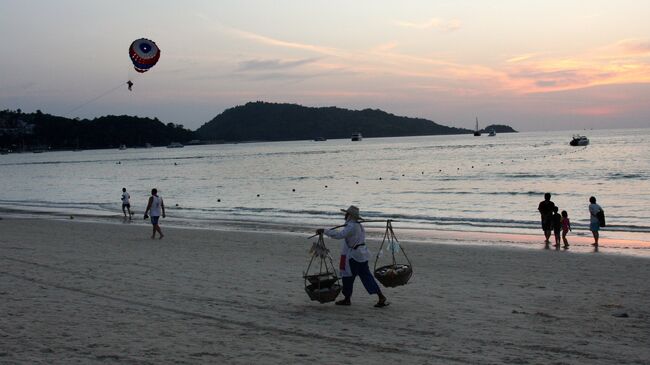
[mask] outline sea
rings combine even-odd
[[[619,248],[648,251],[650,241],[650,129],[621,129],[514,133],[477,137],[470,135],[428,136],[391,138],[366,138],[359,142],[348,140],[269,142],[186,146],[182,148],[138,148],[31,153],[12,153],[0,156],[0,213],[6,215],[49,216],[55,218],[119,221],[122,216],[120,200],[123,186],[130,194],[135,224],[145,224],[142,215],[152,188],[157,188],[165,203],[168,217],[163,224],[210,229],[239,227],[302,232],[342,223],[341,209],[357,205],[371,226],[381,232],[383,221],[392,220],[396,233],[425,240],[452,236],[454,242],[463,241],[463,237],[511,237],[505,241],[515,244],[532,241],[516,237],[531,236],[536,245],[541,238],[540,219],[537,207],[545,192],[550,192],[556,205],[567,211],[573,227],[571,235],[589,237],[588,198],[593,195],[604,209],[609,225],[601,232],[604,239],[623,242]],[[573,134],[587,135],[590,145],[577,147],[568,145]]]

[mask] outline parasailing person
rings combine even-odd
[[[324,234],[331,238],[338,239],[342,239],[340,263],[339,267],[342,279],[344,299],[337,301],[335,305],[351,305],[351,298],[355,279],[358,275],[367,291],[370,295],[377,294],[379,300],[374,306],[380,308],[388,305],[387,299],[382,292],[370,271],[368,266],[369,252],[365,242],[365,231],[360,222],[361,218],[359,208],[353,205],[345,210],[340,210],[345,213],[345,225],[341,230],[329,229],[331,230],[317,229],[316,234]]]

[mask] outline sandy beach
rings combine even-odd
[[[452,245],[433,242],[402,242],[414,264],[414,277],[407,286],[384,290],[392,305],[384,309],[373,308],[375,298],[367,295],[357,280],[350,308],[311,302],[303,290],[302,272],[308,263],[309,234],[248,232],[170,228],[163,226],[164,240],[149,240],[150,227],[142,224],[107,224],[57,220],[4,218],[0,222],[0,363],[118,363],[148,364],[177,363],[264,364],[368,364],[400,362],[414,364],[650,364],[650,284],[650,260],[606,252],[580,253],[517,248]],[[372,234],[368,244],[375,253],[382,237]],[[337,241],[325,240],[335,254],[338,249]]]

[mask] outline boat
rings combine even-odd
[[[126,145],[123,144],[119,146],[119,150],[125,150],[127,149]]]
[[[167,147],[168,148],[182,148],[185,146],[180,143],[176,142],[174,142],[170,143]]]
[[[314,138],[314,141],[324,141],[328,140],[324,137],[318,137]]]
[[[476,116],[476,125],[475,129],[474,136],[481,136],[481,133],[478,128],[478,119]]]
[[[496,133],[494,129],[492,128],[489,133],[488,136],[492,137],[496,136]]]
[[[589,144],[589,140],[586,136],[580,135],[573,135],[572,140],[568,143],[572,146],[585,146]]]
[[[351,137],[351,141],[362,141],[362,134],[360,133],[353,133]]]
[[[145,148],[152,148],[153,147],[150,143],[146,142],[148,143],[145,143]]]

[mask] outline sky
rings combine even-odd
[[[40,110],[51,114],[83,118],[123,114],[150,117],[196,129],[226,109],[252,101],[294,103],[310,106],[335,106],[353,109],[380,109],[398,115],[426,118],[446,125],[473,129],[476,116],[481,124],[508,124],[521,131],[569,130],[650,127],[650,0],[589,1],[569,0],[438,0],[434,1],[332,0],[291,1],[287,0],[152,1],[0,0],[0,109]],[[161,50],[159,63],[143,75],[134,71],[127,50],[133,40],[144,37],[154,40]],[[130,78],[135,84],[130,93],[125,84]]]

